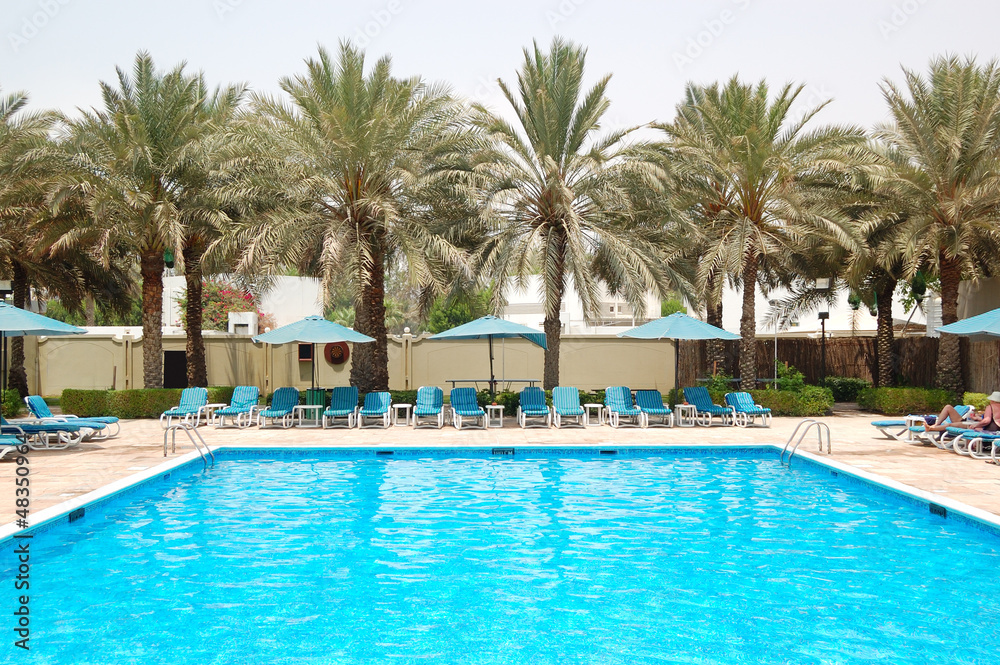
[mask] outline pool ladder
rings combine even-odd
[[[164,431],[163,445],[164,457],[167,457],[168,438],[169,436],[172,446],[172,452],[176,452],[176,434],[178,430],[184,431],[187,435],[190,441],[201,457],[206,467],[209,465],[209,456],[211,459],[211,463],[214,467],[215,461],[214,454],[210,448],[205,442],[200,433],[192,424],[184,422],[179,422],[169,425]]]
[[[822,453],[823,449],[823,434],[826,434],[827,454],[832,454],[832,447],[830,430],[827,424],[813,419],[802,419],[798,424],[786,443],[779,459],[781,464],[786,464],[784,457],[786,452],[788,452],[787,464],[790,466],[791,460],[797,449],[810,430],[815,427],[818,436],[819,452]]]

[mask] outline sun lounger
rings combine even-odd
[[[91,428],[68,423],[42,423],[23,421],[8,421],[0,416],[0,435],[14,435],[26,442],[31,450],[59,450],[78,445],[88,434],[92,435],[95,430]]]
[[[872,421],[871,425],[888,438],[901,441],[910,439],[909,432],[909,425],[906,420],[898,419],[885,419],[881,420]]]
[[[48,405],[41,396],[33,395],[24,398],[25,403],[33,416],[41,422],[71,422],[85,428],[90,422],[108,426],[100,432],[104,437],[114,437],[120,432],[119,418],[112,416],[87,417],[83,418],[70,414],[62,414],[55,416],[51,411]]]
[[[697,415],[698,424],[704,426],[712,426],[714,417],[718,417],[724,426],[735,426],[736,416],[735,408],[731,406],[723,406],[714,404],[707,388],[703,386],[694,387],[684,388],[683,393],[687,402],[695,407]]]
[[[945,431],[932,430],[928,432],[927,425],[933,425],[936,419],[935,415],[918,416],[909,414],[904,421],[907,425],[906,430],[906,438],[898,439],[912,442],[919,441],[932,444],[943,449],[951,449],[954,435],[950,435]],[[964,419],[969,413],[973,412],[973,407],[969,405],[959,405],[954,408]],[[947,424],[951,422],[950,417],[946,417],[942,424]]]
[[[414,428],[429,427],[442,428],[444,424],[443,390],[435,386],[423,386],[418,389],[413,413],[414,419]],[[421,422],[422,418],[426,422]]]
[[[544,390],[536,386],[524,387],[520,393],[517,411],[517,421],[522,429],[530,427],[541,427],[548,428],[551,424],[551,412],[546,403]],[[528,418],[541,419],[542,422],[528,423]]]
[[[258,412],[257,417],[259,429],[276,428],[289,429],[294,423],[294,408],[300,404],[300,394],[297,388],[291,387],[281,387],[276,390],[272,396],[271,404]]]
[[[0,435],[0,460],[2,460],[9,454],[16,453],[21,445],[27,442],[14,435]]]
[[[672,427],[674,424],[674,416],[670,407],[666,406],[663,401],[662,394],[657,390],[636,390],[635,397],[636,406],[641,409],[646,418],[646,427]],[[652,419],[656,416],[656,420]]]
[[[747,392],[734,392],[725,395],[726,403],[734,408],[737,426],[744,427],[754,424],[758,417],[761,421],[761,426],[769,427],[771,419],[771,409],[755,404],[751,395]]]
[[[194,425],[198,426],[203,407],[208,403],[207,389],[202,387],[183,388],[178,406],[164,412],[160,418],[160,423],[164,428],[169,427],[174,418],[180,419],[187,423],[194,421]]]
[[[634,405],[630,388],[623,386],[608,387],[605,392],[605,405],[608,415],[608,421],[611,426],[617,428],[624,426],[646,427],[647,423],[646,414],[639,408]],[[621,422],[624,416],[625,422]]]
[[[391,396],[390,392],[378,391],[365,394],[364,404],[359,412],[359,427],[364,428],[379,427],[384,429],[390,426],[390,416]],[[366,424],[366,419],[375,421],[371,424]]]
[[[996,442],[1000,440],[1000,433],[980,431],[972,429],[954,427],[949,429],[945,432],[953,437],[950,441],[952,451],[960,455],[972,457],[976,459],[986,459],[995,461],[996,455],[994,450],[997,446]]]
[[[485,429],[486,423],[486,413],[478,404],[475,390],[470,387],[463,387],[450,390],[450,398],[453,421],[454,426],[458,429],[463,429],[463,422],[472,421],[471,425],[466,426],[470,428]]]
[[[216,410],[214,415],[218,418],[216,428],[229,428],[233,427],[244,428],[253,424],[253,420],[258,407],[259,391],[258,386],[236,386],[230,401],[230,405]],[[226,418],[231,420],[230,424],[226,424]]]
[[[553,405],[551,409],[552,413],[551,421],[558,428],[563,427],[563,418],[575,418],[576,422],[571,424],[582,427],[588,426],[588,419],[586,411],[581,405],[578,388],[573,387],[555,387],[552,392]]]
[[[341,386],[333,388],[331,398],[330,407],[323,412],[323,428],[352,428],[356,426],[359,407],[359,392],[357,386]]]

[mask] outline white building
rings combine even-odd
[[[660,299],[652,293],[646,295],[644,312],[633,312],[631,306],[622,298],[609,295],[602,284],[598,298],[599,311],[593,319],[585,315],[583,304],[570,278],[564,295],[560,317],[563,334],[616,334],[622,330],[660,317]],[[542,331],[545,316],[541,275],[531,275],[525,289],[517,289],[514,280],[508,280],[507,295],[508,303],[502,314],[502,318]]]
[[[832,306],[823,305],[794,317],[788,326],[778,328],[777,335],[783,337],[820,337],[822,327],[819,312],[828,310],[829,317],[826,321],[825,329],[828,337],[839,337],[856,335],[873,337],[877,329],[877,320],[864,304],[857,310],[853,310],[848,302],[848,294],[842,291]],[[921,307],[908,312],[896,298],[893,303],[893,322],[898,331],[905,327],[907,336],[924,335],[926,330],[935,326],[940,319],[940,301],[929,292]],[[775,325],[768,320],[772,302],[780,301],[789,294],[785,289],[776,289],[765,295],[758,286],[755,302],[757,324],[756,331],[758,337],[774,336],[776,332]],[[742,290],[727,286],[723,293],[723,328],[739,335],[742,313]]]
[[[323,315],[323,307],[321,301],[319,280],[314,278],[291,276],[277,277],[272,286],[262,298],[258,306],[261,312],[273,314],[277,327],[292,323],[310,315]],[[180,301],[186,293],[186,284],[184,275],[164,277],[163,316],[164,332],[182,334]],[[247,330],[250,335],[262,331]]]

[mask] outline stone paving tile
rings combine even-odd
[[[590,445],[754,443],[784,444],[799,420],[787,418],[775,418],[772,428],[686,428],[614,429],[607,427],[520,430],[513,418],[505,418],[505,427],[459,432],[448,426],[441,430],[404,428],[350,430],[295,429],[289,430],[247,430],[200,428],[205,439],[211,446],[298,447],[322,446],[335,447],[402,446],[417,447],[477,447],[539,445]],[[853,413],[820,419],[831,427],[834,460],[931,492],[937,492],[1000,516],[1000,471],[998,467],[932,447],[880,438],[870,425],[871,415]],[[163,461],[163,433],[157,421],[125,421],[120,435],[113,439],[89,442],[65,451],[37,451],[31,453],[32,513],[135,473],[137,467],[151,467]],[[10,455],[0,464],[0,523],[14,520],[14,465]],[[178,437],[176,456],[192,450],[184,435]],[[815,452],[817,442],[811,435],[801,449]]]

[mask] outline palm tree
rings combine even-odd
[[[29,241],[34,220],[44,212],[46,188],[51,181],[49,134],[59,120],[59,115],[51,112],[24,113],[29,98],[23,91],[0,97],[0,230],[0,264],[12,282],[14,303],[18,307],[25,307],[29,290],[28,273],[34,267],[46,267],[31,259],[35,252]],[[23,338],[13,338],[11,346],[10,386],[23,393],[27,393],[27,379],[24,370]]]
[[[166,73],[157,71],[149,54],[139,52],[131,74],[117,68],[117,87],[102,82],[103,109],[87,112],[71,126],[67,144],[73,155],[74,170],[68,191],[84,194],[90,221],[67,235],[67,243],[88,235],[100,237],[106,248],[125,246],[137,257],[142,284],[144,386],[162,387],[162,300],[165,253],[188,257],[195,275],[200,268],[199,255],[191,253],[192,246],[200,248],[205,229],[223,227],[229,219],[224,210],[228,203],[212,195],[211,156],[205,147],[217,145],[211,137],[219,117],[227,117],[243,92],[239,87],[209,94],[202,75],[187,75],[183,63]],[[200,344],[200,308],[188,319],[193,327],[188,344]],[[205,357],[194,349],[192,361],[196,365]]]
[[[59,158],[59,151],[48,137],[60,121],[60,116],[53,112],[25,113],[28,97],[22,92],[0,98],[0,272],[11,280],[13,304],[21,309],[29,306],[33,288],[56,295],[70,308],[78,307],[87,294],[98,293],[106,304],[121,305],[128,286],[119,270],[105,270],[89,245],[58,246],[62,228],[74,223],[80,207],[64,206],[72,215],[52,215],[48,197],[64,164]],[[28,390],[24,361],[23,338],[16,337],[11,340],[9,385],[25,396]]]
[[[856,160],[852,152],[864,146],[865,134],[859,128],[832,126],[805,132],[806,125],[825,104],[806,111],[800,119],[794,119],[790,112],[804,86],[785,85],[772,101],[766,82],[746,86],[734,77],[725,86],[711,85],[700,91],[688,92],[698,111],[698,123],[681,116],[671,125],[665,126],[672,151],[679,156],[674,166],[684,177],[697,178],[723,188],[724,196],[719,196],[710,234],[717,244],[704,256],[701,268],[703,276],[715,272],[730,276],[743,286],[741,326],[740,369],[743,390],[751,390],[756,384],[755,293],[759,280],[768,281],[783,271],[790,255],[809,256],[809,245],[814,249],[831,242],[853,247],[855,243],[847,221],[829,195],[829,185],[836,175],[852,168]]]
[[[237,266],[244,274],[281,274],[288,265],[295,265],[301,274],[320,276],[324,297],[345,286],[354,294],[354,328],[377,341],[356,347],[352,355],[351,382],[364,392],[388,388],[385,268],[402,260],[413,283],[437,292],[445,290],[444,268],[464,265],[464,254],[432,229],[469,213],[461,174],[469,170],[462,165],[470,145],[462,108],[443,87],[425,84],[420,78],[400,79],[392,77],[390,57],[380,58],[366,75],[364,52],[344,42],[336,59],[320,47],[317,59],[306,60],[306,74],[282,79],[279,84],[292,100],[291,106],[273,97],[254,98],[255,114],[247,117],[232,141],[243,150],[248,167],[239,186],[260,196],[260,205],[249,213],[230,242],[243,250]]]
[[[686,213],[697,232],[690,237],[694,264],[703,266],[698,285],[698,291],[705,306],[706,322],[719,328],[723,328],[723,310],[722,295],[727,276],[719,267],[705,262],[704,258],[721,240],[711,234],[716,228],[716,217],[731,204],[730,198],[735,194],[730,183],[707,177],[697,169],[673,168],[674,163],[684,159],[684,155],[671,150],[670,144],[660,145],[667,168],[671,175],[670,197],[672,204]],[[684,125],[687,131],[691,132],[698,128],[705,133],[704,119],[701,115],[700,106],[704,100],[705,88],[694,84],[689,84],[685,90],[685,99],[676,107],[677,123]],[[724,344],[721,340],[707,340],[706,371],[713,373],[719,368],[726,372]],[[654,124],[659,129],[670,132],[663,124]]]
[[[559,383],[560,311],[568,282],[571,278],[588,314],[598,312],[599,284],[603,280],[611,292],[621,293],[639,316],[644,311],[643,296],[652,289],[664,294],[674,288],[689,292],[686,279],[676,271],[673,259],[663,260],[664,224],[640,202],[651,191],[664,190],[665,174],[650,157],[646,145],[628,142],[632,130],[613,131],[599,137],[602,119],[611,103],[605,93],[611,76],[604,76],[589,91],[583,88],[586,49],[555,38],[547,54],[535,46],[525,50],[516,90],[499,80],[500,87],[518,121],[514,125],[478,105],[475,123],[493,142],[476,167],[484,188],[486,240],[477,254],[483,277],[493,281],[494,310],[503,309],[509,277],[524,289],[531,274],[539,272],[543,286],[544,328],[547,343],[543,382],[547,390]]]
[[[993,274],[1000,268],[1000,234],[996,233],[1000,215],[1000,69],[994,61],[980,68],[973,59],[961,60],[955,56],[932,59],[927,77],[904,68],[905,89],[885,80],[882,88],[893,122],[878,127],[877,136],[885,145],[893,167],[886,177],[885,186],[905,207],[906,220],[901,229],[902,249],[910,275],[926,265],[940,277],[941,317],[944,325],[956,321],[959,284],[964,279],[975,279]],[[958,338],[949,334],[940,337],[936,379],[941,387],[961,395],[964,374]]]

